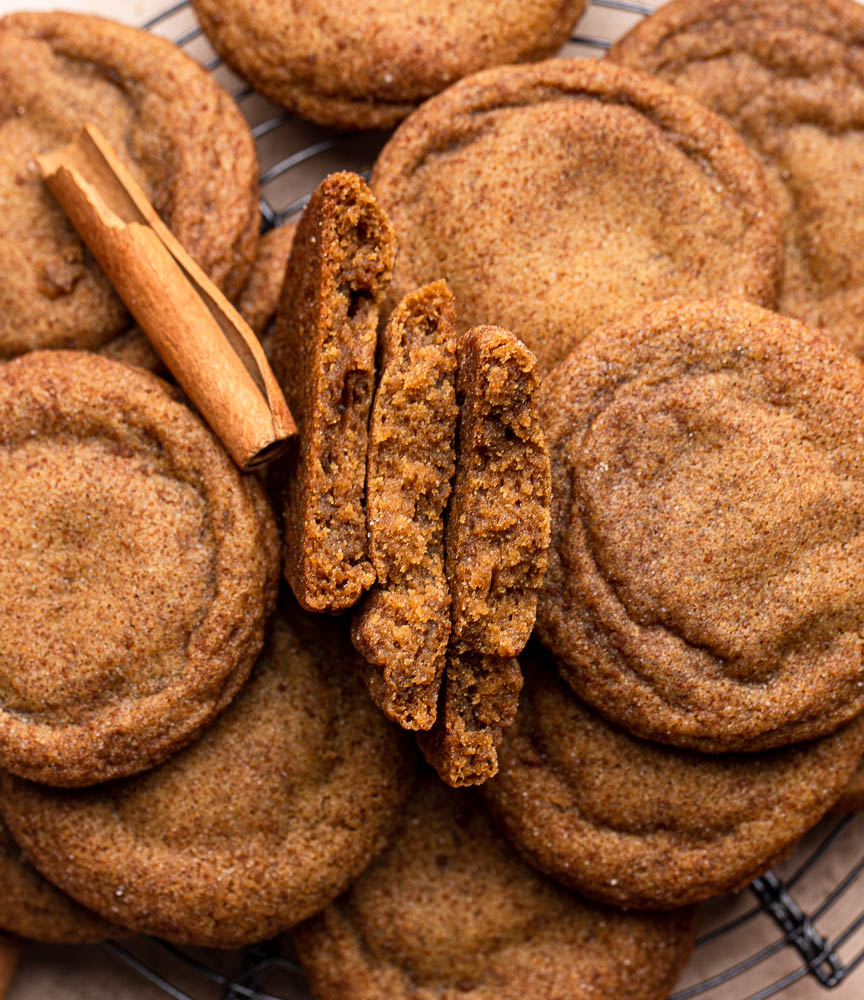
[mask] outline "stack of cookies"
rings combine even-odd
[[[857,123],[864,80],[864,12],[851,0],[674,0],[617,45],[605,61],[548,60],[581,14],[582,3],[404,4],[196,3],[203,26],[227,60],[272,98],[317,121],[345,128],[399,126],[366,181],[348,172],[325,178],[297,224],[259,237],[254,141],[230,97],[174,47],[141,32],[82,15],[22,14],[0,19],[0,186],[9,219],[0,248],[0,794],[0,930],[33,940],[86,942],[139,932],[206,947],[240,948],[289,930],[318,1000],[464,996],[470,1000],[665,1000],[688,958],[699,901],[740,888],[775,863],[831,808],[860,808],[864,743],[864,366],[857,237],[862,199]],[[167,224],[262,340],[298,430],[264,475],[243,474],[165,370],[34,168],[35,157],[70,142],[85,121],[97,123]]]

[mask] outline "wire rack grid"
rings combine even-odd
[[[864,870],[864,815],[825,820],[800,843],[790,859],[754,881],[746,891],[708,903],[703,909],[702,928],[691,963],[672,1000],[766,1000],[781,993],[789,1000],[807,1000],[846,984],[864,962],[864,901],[859,880]],[[300,213],[318,182],[335,169],[350,169],[366,175],[388,136],[380,133],[337,134],[287,114],[250,88],[222,63],[201,33],[187,2],[176,3],[144,26],[178,43],[217,77],[232,93],[248,119],[258,146],[261,163],[261,208],[265,228],[276,227]],[[231,955],[180,948],[152,939],[139,939],[130,944],[107,943],[101,947],[148,984],[150,996],[166,996],[178,1000],[307,1000],[312,996],[286,941],[269,942]],[[639,19],[651,14],[654,6],[628,0],[595,0],[561,54],[571,56],[598,56]],[[852,992],[844,991],[850,998],[864,996],[864,972]]]

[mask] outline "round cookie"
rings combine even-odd
[[[534,352],[543,373],[559,361],[591,330],[635,307],[675,294],[697,297],[723,293],[773,305],[782,265],[779,219],[761,168],[727,124],[685,95],[639,73],[591,60],[556,59],[537,65],[494,69],[463,81],[427,103],[402,125],[381,153],[373,172],[372,189],[396,229],[400,248],[389,297],[394,301],[428,280],[444,277],[455,294],[461,327],[494,323],[514,332]]]
[[[525,666],[526,681],[515,722],[505,731],[499,753],[499,775],[483,786],[483,796],[510,839],[528,861],[559,882],[596,900],[625,908],[660,909],[687,905],[740,888],[784,857],[798,839],[827,812],[840,795],[864,752],[864,716],[821,740],[756,755],[707,755],[641,740],[613,726],[578,700],[557,676],[551,663]]]
[[[0,883],[4,887],[0,900],[0,930],[28,939],[53,943],[84,943],[97,942],[124,934],[121,930],[77,904],[45,879],[30,865],[2,822],[0,820]]]
[[[662,914],[624,914],[583,900],[528,867],[493,828],[475,793],[449,789],[427,777],[405,810],[401,827],[389,846],[342,898],[293,932],[299,955],[317,1000],[406,1000],[417,997],[458,997],[471,1000],[665,1000],[690,953],[694,931],[694,910]]]
[[[864,452],[860,446],[864,404],[864,366],[818,331],[741,301],[673,299],[596,331],[545,379],[540,413],[551,452],[553,488],[550,563],[538,607],[537,632],[578,695],[617,724],[644,738],[710,752],[762,750],[827,735],[864,710],[864,530]]]
[[[131,774],[157,764],[191,740],[229,702],[246,679],[262,646],[265,623],[274,603],[278,576],[279,542],[272,513],[255,479],[242,476],[208,427],[156,377],[86,352],[35,352],[0,366],[0,673],[0,765],[18,775],[54,785],[85,785]]]
[[[233,101],[208,73],[175,46],[151,34],[99,18],[69,13],[24,13],[0,18],[0,196],[5,214],[0,243],[0,359],[40,348],[99,348],[132,324],[121,302],[42,181],[35,164],[36,157],[71,142],[87,120],[98,125],[132,171],[170,228],[212,279],[231,297],[239,292],[254,258],[258,238],[257,155],[249,129]]]
[[[864,221],[864,9],[850,0],[672,0],[613,47],[607,58],[665,79],[710,107],[733,125],[764,166],[784,219],[785,269],[779,310],[825,330],[834,338],[860,354],[864,349],[864,261],[860,252]]]
[[[463,77],[490,66],[541,59],[552,55],[564,44],[584,9],[586,0],[416,0],[410,5],[401,0],[285,0],[192,0],[203,29],[222,57],[254,86],[277,103],[323,125],[349,129],[390,128],[409,114],[419,103]]]
[[[314,913],[342,892],[384,846],[410,789],[414,758],[403,735],[371,703],[360,679],[358,659],[338,624],[308,616],[286,600],[248,686],[200,740],[152,772],[99,788],[74,791],[51,789],[7,776],[0,784],[0,807],[10,828],[36,865],[73,897],[107,918],[137,931],[201,946],[233,948],[271,937]]]

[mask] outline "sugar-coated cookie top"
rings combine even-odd
[[[145,770],[184,745],[227,704],[247,677],[262,645],[264,624],[275,598],[280,548],[273,515],[255,479],[243,477],[213,434],[177,393],[156,377],[86,352],[34,352],[0,366],[0,690],[0,764],[15,774],[57,785],[86,785]]]
[[[7,777],[0,793],[0,807],[11,829],[43,871],[68,893],[101,914],[137,931],[204,946],[237,947],[273,937],[313,913],[336,897],[384,846],[410,788],[414,757],[400,732],[377,711],[363,688],[356,656],[339,621],[305,615],[287,594],[273,621],[267,646],[248,684],[202,738],[160,767],[125,781],[74,792],[55,790]]]
[[[538,631],[580,696],[627,729],[646,737],[706,751],[766,749],[830,733],[864,708],[864,663],[861,628],[864,613],[864,450],[860,447],[864,408],[864,367],[820,332],[741,301],[674,299],[647,309],[590,335],[544,382],[541,409],[553,469],[553,537],[547,575],[538,608]]]
[[[592,329],[649,302],[677,294],[695,297],[729,293],[772,307],[783,262],[779,218],[761,168],[729,125],[686,95],[640,73],[594,60],[557,59],[530,66],[504,67],[475,75],[427,102],[398,129],[374,165],[371,187],[393,222],[400,248],[390,294],[394,301],[417,285],[442,276],[455,294],[461,330],[479,324],[496,324],[513,332],[536,354],[541,372],[549,371]]]
[[[762,162],[784,220],[785,268],[780,310],[818,327],[857,353],[864,351],[864,264],[860,251],[864,220],[864,7],[848,0],[672,0],[615,45],[607,58],[669,81],[727,119]]]
[[[622,913],[583,900],[528,867],[492,826],[475,793],[448,789],[431,777],[424,779],[405,811],[401,827],[387,849],[341,899],[295,932],[299,955],[319,1000],[407,1000],[415,996],[456,995],[472,1000],[665,1000],[689,954],[693,939],[693,912],[685,909],[662,915]]]

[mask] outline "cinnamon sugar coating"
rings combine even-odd
[[[0,366],[0,665],[0,764],[15,774],[55,785],[86,785],[128,775],[156,765],[187,743],[228,704],[246,679],[261,648],[265,622],[273,607],[278,576],[279,546],[272,512],[255,480],[241,475],[206,425],[160,379],[91,353],[35,352]]]
[[[357,610],[352,627],[352,641],[367,663],[364,673],[373,700],[393,719],[408,729],[429,729],[435,721],[438,693],[450,631],[450,596],[444,569],[444,513],[455,468],[456,400],[456,340],[453,298],[445,283],[438,281],[408,295],[390,317],[383,335],[381,367],[370,423],[366,499],[370,558],[378,580]]]
[[[345,890],[387,842],[411,788],[414,760],[404,735],[371,704],[360,680],[356,654],[336,623],[303,614],[289,596],[275,617],[264,653],[242,693],[197,742],[149,773],[92,789],[62,792],[6,776],[0,780],[0,806],[6,821],[37,866],[68,893],[97,912],[136,931],[207,947],[237,947],[270,938],[315,912]]]
[[[696,928],[692,909],[663,914],[626,914],[582,900],[526,865],[494,829],[474,792],[452,790],[431,779],[423,781],[405,810],[401,826],[388,847],[342,898],[293,932],[299,956],[318,1000],[406,1000],[422,997],[457,997],[473,1000],[666,1000],[690,953]]]
[[[860,251],[864,222],[864,9],[851,0],[672,0],[615,45],[607,58],[665,79],[724,117],[738,132],[763,165],[784,222],[785,267],[779,310],[822,329],[858,354],[864,352],[864,264]]]
[[[83,943],[96,942],[123,935],[123,931],[76,903],[44,878],[33,868],[0,819],[0,883],[4,887],[0,899],[0,927],[3,931],[30,940],[54,943]]]
[[[518,663],[513,660],[530,637],[534,624],[538,591],[543,581],[550,534],[549,507],[550,485],[549,456],[540,427],[538,404],[540,381],[534,356],[514,335],[498,327],[475,327],[459,338],[457,386],[460,410],[456,472],[447,516],[445,568],[452,601],[452,624],[445,683],[434,728],[419,738],[422,751],[446,782],[455,785],[479,783],[494,774],[501,727],[508,724],[515,713],[520,684]]]
[[[360,176],[345,172],[330,175],[319,185],[296,228],[274,333],[273,363],[298,427],[298,441],[285,466],[285,575],[301,605],[308,610],[336,612],[351,607],[375,579],[367,553],[364,497],[369,414],[374,388],[375,354],[379,305],[392,273],[395,243],[391,226]]]
[[[607,722],[578,699],[557,676],[552,662],[526,668],[526,682],[516,721],[504,734],[497,777],[483,786],[483,796],[510,839],[530,863],[563,884],[590,897],[625,908],[662,909],[686,905],[741,888],[788,854],[797,840],[831,808],[856,766],[864,746],[864,717],[819,740],[759,754],[707,755],[640,740]]]
[[[427,102],[400,127],[379,156],[370,185],[394,224],[400,248],[390,297],[394,301],[422,283],[443,277],[454,293],[462,328],[492,322],[513,331],[535,354],[542,374],[562,359],[591,330],[644,304],[676,294],[698,297],[726,293],[773,307],[783,266],[779,216],[760,165],[729,126],[688,96],[640,73],[598,61],[555,59],[537,65],[503,67],[477,74]]]
[[[259,226],[257,153],[247,124],[231,98],[206,71],[174,45],[150,33],[92,16],[58,12],[13,14],[0,19],[0,195],[4,219],[0,241],[0,359],[40,348],[100,348],[131,326],[131,319],[108,281],[49,192],[35,166],[36,157],[71,142],[88,120],[98,125],[184,247],[229,297],[238,294],[254,258]]]
[[[691,302],[675,298],[596,332],[544,381],[540,412],[552,455],[553,491],[549,568],[538,608],[537,631],[577,694],[611,720],[642,737],[709,752],[767,750],[831,733],[864,709],[864,574],[864,452],[860,446],[864,404],[864,367],[818,331],[743,302],[724,300]]]
[[[419,103],[460,78],[489,66],[551,57],[562,46],[585,7],[586,0],[412,0],[296,0],[192,0],[201,24],[219,54],[268,98],[320,124],[347,129],[390,128],[411,112]]]

